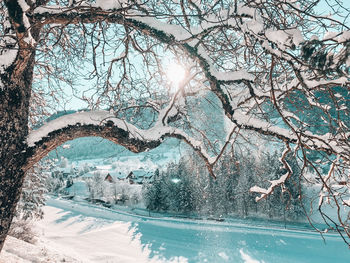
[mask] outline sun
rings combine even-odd
[[[173,62],[170,62],[165,68],[165,72],[167,79],[174,87],[175,88],[177,88],[180,83],[182,82],[185,77],[186,72],[185,68],[181,65],[177,63]]]

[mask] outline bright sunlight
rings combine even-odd
[[[186,71],[185,70],[183,66],[179,64],[174,62],[170,62],[165,68],[165,73],[168,80],[172,84],[172,88],[178,89],[177,88],[178,86],[183,79],[184,79]]]

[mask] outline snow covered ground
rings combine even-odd
[[[35,245],[22,241],[8,235],[6,242],[2,251],[0,255],[0,263],[28,263],[35,262],[39,263],[44,262],[54,262],[52,263],[61,262],[80,262],[62,253],[63,252],[49,246],[41,241],[38,241]]]
[[[221,222],[167,218],[155,218],[134,215],[124,211],[115,211],[81,202],[75,202],[50,198],[45,209],[45,218],[36,224],[40,235],[38,243],[33,245],[22,242],[10,237],[6,242],[4,249],[0,257],[0,263],[25,262],[104,262],[114,263],[119,262],[134,262],[138,263],[147,262],[242,262],[246,263],[291,262],[348,262],[350,251],[338,236],[331,234],[327,234],[325,244],[318,233],[298,230],[288,230],[272,226],[251,225],[243,221]]]

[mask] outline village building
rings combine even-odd
[[[135,170],[130,172],[127,177],[126,179],[130,181],[128,182],[131,184],[142,184],[146,182],[150,182],[152,180],[154,173],[153,171],[148,171],[141,169],[137,170]]]
[[[127,180],[127,174],[119,171],[120,172],[113,171],[109,171],[105,177],[104,180],[109,182],[111,183],[120,181],[124,181]]]

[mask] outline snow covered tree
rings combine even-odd
[[[164,199],[162,195],[162,190],[161,183],[160,179],[156,178],[152,184],[146,184],[144,188],[143,189],[143,197],[145,205],[147,209],[153,211],[157,211],[161,210],[164,206],[163,205]]]
[[[48,192],[50,193],[57,194],[62,192],[65,187],[65,183],[62,175],[52,175],[52,174],[47,178],[46,183],[46,187]]]
[[[148,210],[155,211],[161,211],[168,210],[170,205],[169,204],[168,194],[169,192],[168,181],[163,174],[157,174],[159,175],[155,178],[153,182],[145,185],[142,190],[143,190],[143,197],[145,205]]]
[[[100,199],[104,197],[104,194],[106,190],[106,184],[108,184],[109,183],[104,181],[104,176],[99,172],[95,172],[93,176],[93,177],[87,179],[86,182],[88,189],[90,197],[90,199]]]
[[[249,188],[253,186],[257,183],[257,175],[256,168],[258,161],[252,156],[250,152],[248,152],[247,156],[240,155],[239,160],[239,176],[236,188],[235,208],[239,215],[246,217],[250,214],[251,210],[256,211],[256,203],[253,196],[249,191]]]
[[[266,152],[258,159],[254,158],[250,152],[237,154],[226,153],[215,168],[216,180],[208,176],[203,176],[207,171],[203,170],[201,160],[188,152],[180,160],[178,164],[169,164],[166,170],[159,174],[153,183],[145,186],[143,192],[146,208],[152,211],[163,211],[189,214],[194,213],[218,217],[229,215],[244,217],[267,217],[279,220],[300,220],[305,219],[304,207],[300,196],[304,194],[300,185],[295,183],[294,178],[299,178],[301,172],[296,159],[291,156],[286,157],[293,172],[294,177],[283,186],[274,189],[274,194],[267,197],[264,202],[255,202],[256,193],[252,193],[248,190],[258,183],[262,185],[268,185],[270,181],[280,177],[286,172],[279,159],[279,155],[277,151],[273,154]]]
[[[9,232],[11,236],[12,236],[30,243],[33,243],[35,239],[35,232],[33,229],[33,219],[42,219],[43,215],[43,211],[42,208],[45,204],[45,195],[48,191],[47,190],[47,183],[46,181],[49,175],[48,171],[52,163],[48,160],[44,160],[34,166],[27,174],[23,184],[23,188],[20,199],[17,205],[15,217],[14,218]]]
[[[18,0],[0,1],[0,222],[0,250],[2,247],[18,202],[26,172],[50,151],[69,140],[87,136],[99,136],[121,145],[134,152],[141,152],[158,146],[169,136],[185,141],[201,156],[210,174],[214,177],[213,169],[229,141],[245,137],[245,131],[256,132],[277,139],[287,146],[281,158],[287,172],[264,188],[257,186],[250,189],[260,194],[258,200],[264,199],[293,176],[285,158],[288,152],[298,152],[304,164],[301,172],[312,170],[321,183],[319,210],[322,214],[323,200],[331,200],[338,207],[349,207],[349,177],[350,151],[348,119],[350,50],[349,11],[338,0],[328,1],[327,16],[323,15],[320,1],[305,0],[301,1],[221,0],[216,1],[164,0],[137,1],[131,0],[116,1]],[[211,101],[224,115],[228,136],[218,140],[206,135],[191,114],[191,109],[198,108],[198,99],[207,97],[208,92],[217,99]],[[71,88],[74,95],[86,101],[90,111],[69,114],[44,124],[36,131],[30,124],[50,107],[65,103],[67,88]],[[348,222],[340,215],[336,221],[325,221],[338,231],[347,243],[350,236]],[[319,112],[326,128],[315,131],[310,119],[302,116],[308,111]],[[182,70],[167,67],[163,61],[169,59],[182,66]],[[321,163],[312,158],[314,150],[323,156]],[[216,116],[207,113],[207,123]],[[329,94],[329,100],[324,100],[320,94]],[[322,174],[323,167],[329,167],[327,174]],[[127,114],[132,110],[135,117]],[[289,99],[299,97],[299,101]]]
[[[47,185],[46,181],[49,175],[48,170],[50,166],[50,161],[43,162],[41,162],[28,172],[26,177],[24,181],[21,197],[18,203],[17,207],[16,216],[20,219],[25,219],[23,220],[32,219],[38,219],[42,218],[43,214],[42,207],[45,203],[45,195],[47,192]]]
[[[303,201],[299,196],[303,195],[303,190],[301,182],[299,180],[299,176],[301,175],[301,171],[296,159],[290,153],[286,158],[286,159],[293,173],[293,177],[288,180],[283,186],[275,188],[273,195],[268,196],[265,201],[257,208],[257,212],[263,212],[271,218],[283,218],[289,220],[296,220],[305,218],[304,205]],[[276,151],[272,153],[268,152],[264,152],[257,163],[256,171],[258,179],[256,183],[260,181],[260,185],[269,185],[271,181],[280,178],[286,171],[279,159],[280,153]]]
[[[170,209],[177,212],[184,213],[188,213],[192,212],[196,210],[195,203],[196,198],[193,183],[195,179],[193,176],[193,172],[191,171],[191,167],[187,166],[183,159],[175,167],[168,177],[168,185],[171,185],[170,190],[168,193],[168,198],[173,201]]]

